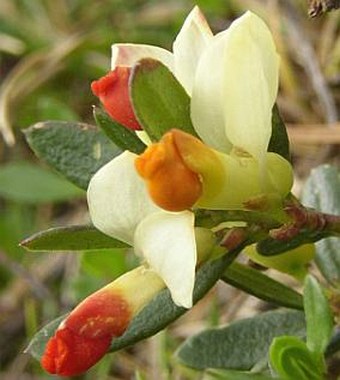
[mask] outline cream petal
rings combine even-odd
[[[247,12],[233,23],[227,31],[221,34],[224,47],[222,60],[224,68],[223,79],[221,78],[223,98],[224,99],[223,108],[225,124],[225,132],[228,138],[234,146],[244,149],[258,159],[262,160],[268,146],[272,130],[271,124],[272,110],[278,91],[279,59],[270,31],[264,22],[257,16],[251,12]]]
[[[161,61],[165,65],[172,71],[174,70],[173,54],[167,50],[156,46],[140,44],[119,43],[112,45],[111,70],[114,70],[116,66],[124,66],[131,67],[140,60],[144,58],[152,58]]]
[[[194,226],[194,214],[188,211],[184,211],[179,213],[171,213],[162,211],[148,216],[138,225],[135,233],[134,244],[136,253],[144,258],[150,266],[163,280],[169,289],[173,300],[175,304],[188,308],[192,306],[192,298],[195,276],[195,268],[197,259]]]
[[[134,162],[137,155],[130,152],[126,151],[105,165],[95,173],[90,182],[87,192],[88,205],[91,219],[96,228],[108,235],[132,245],[134,233],[137,226],[147,215],[160,210],[151,200],[148,194],[143,180],[140,178],[135,169]]]
[[[261,170],[261,166],[258,160],[250,156],[225,155],[219,152],[215,151],[216,156],[219,161],[215,165],[216,169],[212,169],[207,165],[200,166],[200,174],[203,180],[203,194],[195,206],[213,210],[244,209],[249,201],[261,200],[264,196],[268,196],[268,200],[275,198],[282,199],[288,194],[291,189],[293,181],[293,174],[291,164],[278,154],[267,152],[264,157],[267,165],[266,168],[267,172],[266,181],[264,181]],[[218,192],[214,191],[217,186]]]
[[[198,134],[206,144],[222,152],[228,153],[231,149],[231,144],[226,136],[224,114],[223,106],[225,102],[222,83],[224,73],[223,60],[220,58],[223,51],[224,42],[220,35],[213,37],[212,41],[202,54],[197,66],[193,87],[191,103],[191,118],[195,129]]]
[[[197,6],[195,6],[186,19],[182,27],[173,44],[173,48],[175,67],[175,74],[177,78],[186,90],[188,94],[191,94],[194,80],[194,76],[197,64],[202,53],[210,43],[213,36],[212,32],[203,14]]]
[[[152,141],[146,131],[142,130],[136,130],[135,132],[138,137],[144,144],[148,146],[152,144]]]

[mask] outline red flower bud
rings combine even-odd
[[[78,375],[84,372],[100,360],[106,353],[110,345],[112,338],[120,336],[124,333],[132,319],[147,302],[164,287],[164,283],[155,272],[139,267],[122,276],[113,282],[89,296],[79,304],[61,324],[47,344],[41,360],[42,367],[49,373],[65,376],[71,376]]]
[[[41,363],[42,367],[48,372],[52,374],[56,374],[62,376],[71,376],[83,373],[100,360],[106,354],[111,342],[111,337],[108,336],[96,339],[91,339],[78,335],[68,328],[64,327],[58,329],[53,337],[49,340],[42,358]]]
[[[116,121],[130,129],[136,130],[140,130],[142,129],[135,116],[129,94],[129,78],[131,70],[129,67],[117,66],[114,71],[110,71],[108,74],[96,81],[92,82],[91,87],[93,93],[99,98],[108,114]]]
[[[117,288],[105,287],[88,297],[75,308],[68,317],[60,326],[53,337],[49,340],[42,358],[41,363],[44,369],[50,373],[65,376],[71,376],[79,374],[87,370],[105,355],[110,345],[112,338],[122,335],[126,329],[131,319],[131,313],[127,301]]]

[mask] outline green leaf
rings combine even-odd
[[[102,249],[93,251],[89,251],[85,252],[82,256],[81,263],[81,267],[84,272],[89,275],[98,277],[100,279],[106,278],[109,279],[116,278],[123,274],[123,273],[127,271],[126,258],[126,253],[124,249],[114,248],[112,249]]]
[[[221,371],[213,370],[208,370],[206,374],[204,375],[203,380],[269,380],[274,378],[271,376],[259,373],[245,372],[230,370],[219,370]],[[281,380],[277,378],[276,376],[276,380]]]
[[[189,310],[175,305],[172,301],[169,291],[166,289],[162,291],[133,319],[125,333],[120,337],[113,339],[111,346],[111,351],[116,351],[131,345],[141,340],[151,336],[163,329],[186,312]],[[205,295],[218,280],[226,268],[236,257],[243,247],[240,248],[214,261],[209,262],[204,265],[197,271],[193,298],[195,303]],[[29,346],[28,352],[32,354],[39,361],[45,346],[49,338],[54,335],[56,329],[65,315],[50,323],[37,333]]]
[[[333,329],[333,320],[331,310],[327,299],[321,287],[315,278],[310,275],[308,275],[305,280],[304,289],[304,306],[306,318],[307,332],[307,347],[313,352],[323,354],[330,340]]]
[[[52,228],[35,234],[21,242],[21,246],[31,251],[76,251],[93,250],[111,248],[126,248],[128,245],[116,239],[114,239],[102,233],[94,227],[86,225],[84,226],[73,226]]]
[[[272,115],[272,135],[268,147],[268,151],[277,153],[283,157],[290,162],[290,149],[288,136],[286,128],[284,123],[279,112],[277,105],[275,104],[273,108]]]
[[[196,369],[217,368],[245,370],[249,370],[257,363],[266,358],[272,339],[277,336],[287,334],[302,336],[305,334],[305,330],[304,313],[297,311],[281,311],[268,312],[254,317],[237,321],[232,323],[226,327],[214,329],[210,329],[188,339],[180,348],[178,352],[179,358],[187,365]]]
[[[310,176],[307,181],[303,191],[302,201],[306,206],[314,208],[325,213],[331,214],[340,215],[340,173],[336,168],[329,165],[323,165],[311,171]],[[317,265],[325,278],[331,283],[335,285],[340,285],[340,238],[332,237],[316,242],[316,256],[315,260]]]
[[[305,343],[296,337],[288,336],[283,336],[281,337],[275,338],[270,348],[270,357],[271,365],[282,378],[286,380],[323,380],[322,371],[317,364],[320,362],[320,357],[309,351]]]
[[[328,232],[320,231],[300,231],[299,234],[289,240],[284,241],[272,238],[267,238],[262,240],[257,243],[256,248],[258,253],[264,256],[274,256],[279,255],[288,251],[291,251],[303,245],[317,242],[322,239],[329,235]]]
[[[13,201],[23,203],[41,203],[63,201],[84,196],[84,192],[75,186],[67,182],[61,177],[50,171],[26,162],[14,162],[0,167],[0,197]]]
[[[145,150],[146,146],[137,136],[135,132],[123,126],[115,121],[101,109],[95,106],[93,110],[95,120],[97,124],[104,132],[111,141],[123,150],[128,150],[137,154],[141,153]]]
[[[143,59],[135,66],[131,75],[131,95],[135,113],[139,121],[152,140],[158,141],[166,132],[173,128],[180,129],[193,135],[197,136],[192,124],[190,116],[190,98],[184,89],[169,69],[160,62],[152,59]]]
[[[61,322],[65,319],[67,315],[63,315],[54,320],[45,326],[35,334],[33,338],[26,349],[25,348],[25,353],[28,353],[33,356],[36,360],[40,361],[45,349],[47,342],[57,329]]]
[[[117,147],[101,132],[97,130],[97,128],[87,124],[73,122],[47,121],[36,124],[25,130],[25,135],[28,143],[38,157],[47,163],[54,169],[59,172],[76,185],[83,189],[87,189],[88,184],[92,176],[97,170],[116,156],[122,151]]]
[[[126,347],[155,334],[163,329],[186,312],[187,309],[176,306],[172,301],[169,290],[165,289],[156,296],[133,320],[124,334],[120,337],[113,340],[111,346],[111,351],[116,351]],[[237,251],[231,252],[231,250],[228,254],[216,260],[204,264],[198,271],[196,275],[195,285],[193,295],[194,304],[201,299],[214,285],[221,276],[226,267],[230,265],[237,255]]]
[[[222,276],[222,280],[229,284],[246,292],[256,297],[274,304],[301,310],[303,309],[302,296],[294,290],[256,270],[239,263],[235,262],[230,265]]]

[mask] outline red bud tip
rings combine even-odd
[[[76,332],[80,335],[89,338],[100,338],[104,336],[108,336],[112,337],[119,336],[123,334],[132,318],[132,314],[127,301],[121,293],[116,289],[113,291],[107,288],[103,288],[89,296],[76,307],[69,316],[64,323],[69,328]]]
[[[65,376],[71,376],[81,374],[99,361],[106,353],[110,345],[112,338],[122,335],[126,329],[133,316],[128,303],[124,296],[119,289],[113,289],[106,287],[88,297],[76,307],[58,329],[55,334],[48,342],[41,360],[42,367],[49,373]]]
[[[110,71],[108,74],[96,81],[92,82],[91,87],[93,93],[99,98],[108,114],[116,121],[130,129],[136,130],[140,130],[142,129],[135,116],[132,106],[129,93],[129,78],[131,70],[129,67],[125,67],[117,66],[114,71]]]
[[[56,374],[62,376],[74,376],[83,373],[100,360],[105,354],[110,346],[111,340],[110,336],[103,337],[98,339],[91,339],[78,335],[68,328],[66,327],[57,330],[55,335],[48,341],[46,348],[41,360],[42,367],[48,372],[52,374]]]

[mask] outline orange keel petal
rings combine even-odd
[[[172,130],[163,136],[159,143],[155,143],[148,147],[145,152],[136,159],[135,163],[137,171],[146,181],[149,193],[154,202],[163,209],[170,211],[182,211],[192,207],[200,197],[202,192],[202,184],[199,175],[188,168],[180,155],[175,143]]]

